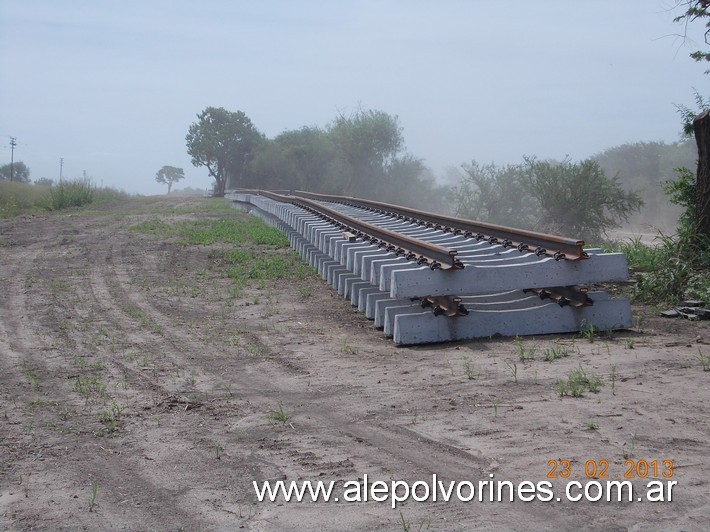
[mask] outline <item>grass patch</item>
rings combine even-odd
[[[268,245],[278,247],[288,247],[289,241],[281,231],[267,225],[255,217],[248,217],[243,219],[231,218],[225,218],[217,220],[207,220],[184,222],[178,225],[178,231],[183,243],[193,245],[209,245],[217,243],[224,243],[235,244],[252,243],[258,245]]]
[[[290,415],[283,410],[283,404],[279,403],[279,410],[272,411],[268,414],[266,419],[272,426],[279,422],[280,422],[284,425],[291,419]]]
[[[9,218],[23,214],[46,210],[47,206],[49,187],[45,186],[36,186],[28,184],[8,181],[0,179],[0,218]]]
[[[271,253],[260,253],[255,250],[236,249],[225,253],[222,259],[215,262],[226,266],[223,274],[242,287],[250,281],[271,281],[288,279],[289,280],[304,280],[313,270],[301,260],[295,252],[291,252],[279,254]],[[213,258],[218,254],[213,253]]]
[[[93,202],[97,188],[87,179],[70,181],[63,181],[57,185],[49,188],[49,199],[48,208],[51,210],[58,210],[73,207],[79,207]]]
[[[177,232],[174,224],[167,223],[157,218],[134,225],[130,228],[131,231],[140,233],[149,234],[165,238],[176,236]]]
[[[552,361],[567,357],[569,354],[569,347],[565,345],[556,345],[546,349],[543,354],[545,361]]]
[[[631,270],[636,274],[637,282],[633,292],[633,299],[640,302],[674,304],[683,299],[699,299],[710,303],[710,240],[700,235],[694,235],[681,227],[679,234],[670,236],[659,233],[657,238],[658,244],[651,246],[644,244],[638,239],[611,244],[612,251],[623,252],[626,256]]]
[[[104,427],[96,434],[102,436],[115,434],[118,430],[118,425],[121,420],[123,411],[123,407],[121,407],[114,401],[112,401],[111,408],[103,412],[100,416],[100,420]]]
[[[95,204],[121,200],[128,198],[128,194],[109,188],[98,188],[87,179],[61,181],[58,185],[46,186],[34,185],[0,180],[0,218],[10,218],[18,215],[57,210],[89,204]]]
[[[583,397],[585,392],[599,393],[603,384],[601,377],[594,375],[588,375],[581,364],[577,368],[571,371],[567,379],[558,380],[555,386],[555,388],[560,397],[568,396],[575,397]]]

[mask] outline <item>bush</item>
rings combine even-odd
[[[48,197],[48,187],[33,186],[25,183],[13,182],[0,179],[0,218],[7,218],[19,215],[25,212],[30,212],[36,210],[45,210],[47,205]]]
[[[78,207],[93,201],[95,193],[95,187],[88,179],[81,179],[72,181],[62,181],[57,186],[50,188],[49,206],[50,210],[57,210],[70,207]]]
[[[456,191],[457,214],[486,222],[583,239],[587,241],[602,241],[608,230],[619,227],[621,220],[627,220],[629,215],[640,208],[643,203],[640,197],[634,192],[625,191],[617,180],[608,178],[598,163],[590,159],[577,163],[567,160],[560,162],[538,161],[533,158],[525,158],[523,164],[498,167],[494,165],[482,166],[474,162],[465,168],[467,175]]]

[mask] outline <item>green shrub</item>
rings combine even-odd
[[[16,216],[23,213],[46,209],[48,198],[48,192],[49,188],[45,186],[35,186],[28,184],[16,182],[0,179],[0,218],[7,218]]]
[[[56,186],[51,187],[49,193],[49,207],[52,211],[70,207],[78,207],[92,202],[95,195],[95,187],[88,179],[79,179],[81,180],[63,181]]]

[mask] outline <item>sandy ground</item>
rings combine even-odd
[[[654,318],[657,309],[638,308],[635,329],[589,339],[573,335],[526,338],[520,344],[506,338],[407,348],[396,347],[319,279],[251,286],[236,298],[229,296],[231,283],[214,264],[210,251],[225,245],[191,246],[129,230],[140,221],[224,217],[204,210],[205,199],[153,198],[101,209],[0,221],[0,528],[10,530],[470,530],[475,529],[704,530],[710,521],[710,371],[703,371],[699,356],[710,355],[709,323]],[[257,502],[253,480],[336,480],[336,491],[348,481],[431,481],[433,473],[444,483],[482,480],[550,482],[555,496],[552,501],[401,502],[394,510],[390,502]],[[675,481],[671,502],[636,501],[655,472],[631,480],[635,489],[633,502],[568,502],[563,495],[568,480],[585,481],[585,464],[596,477],[620,480],[643,461],[657,464],[656,481]],[[583,397],[559,396],[555,384],[579,367],[602,383],[599,393],[585,392]],[[563,472],[569,460],[570,478],[547,478]],[[544,356],[566,351],[568,356],[549,361]],[[184,214],[193,207],[202,214]]]

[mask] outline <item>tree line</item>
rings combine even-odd
[[[309,126],[283,132],[272,139],[266,138],[242,111],[231,112],[223,108],[209,107],[197,115],[197,121],[190,126],[186,139],[188,151],[194,165],[206,167],[210,176],[215,180],[214,194],[223,195],[226,189],[247,188],[298,190],[363,197],[414,206],[427,205],[430,210],[441,210],[446,202],[445,187],[438,185],[431,171],[424,165],[422,160],[405,151],[403,132],[397,117],[379,110],[359,109],[349,114],[340,114],[324,128]]]

